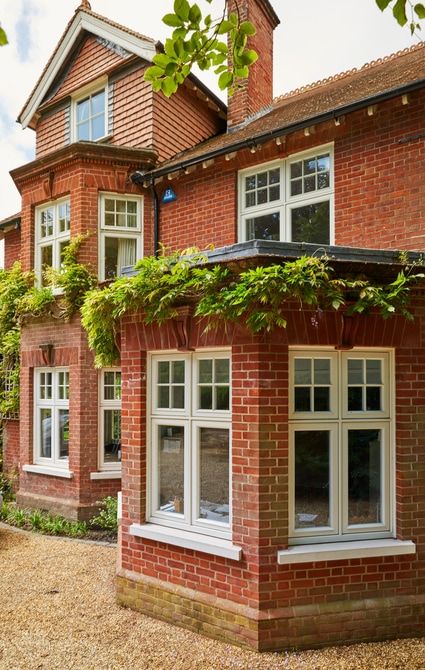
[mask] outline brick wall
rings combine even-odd
[[[16,486],[19,467],[19,420],[15,419],[2,419],[2,439],[3,461],[3,471],[7,477],[11,480],[12,485]]]
[[[16,229],[8,232],[4,237],[4,266],[6,270],[11,267],[15,261],[20,260],[21,254],[21,233],[20,229]]]

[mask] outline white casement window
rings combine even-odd
[[[99,255],[100,261],[99,274],[101,280],[107,280],[120,276],[124,267],[131,267],[142,255],[143,244],[142,233],[142,208],[143,202],[141,197],[104,193],[100,197],[100,246]]]
[[[229,351],[214,350],[185,354],[176,353],[152,355],[150,359],[149,385],[150,425],[150,495],[148,520],[160,524],[224,538],[230,538],[231,518],[231,360]]]
[[[100,470],[109,471],[115,471],[120,470],[121,466],[121,371],[117,369],[103,369],[100,374],[100,453],[99,462]]]
[[[239,173],[239,203],[240,221],[239,240],[244,241],[255,239],[323,244],[332,244],[334,240],[333,210],[334,206],[333,147],[328,145],[291,156],[286,159],[244,170]]]
[[[43,283],[43,274],[47,268],[53,268],[56,270],[60,270],[63,257],[63,251],[68,246],[70,238],[70,203],[69,199],[65,199],[49,203],[35,209],[35,238],[36,242],[35,263],[35,268],[37,277],[40,283]]]
[[[294,348],[290,352],[290,378],[289,401],[290,436],[290,535],[292,543],[297,543],[390,537],[393,533],[393,408],[391,404],[393,369],[392,351],[358,350],[340,352],[324,349],[311,350]]]
[[[73,133],[74,141],[97,141],[107,136],[108,132],[108,95],[107,86],[103,86],[96,90],[88,91],[81,96],[73,100]]]
[[[34,421],[34,460],[36,464],[67,468],[69,452],[69,371],[65,368],[41,368],[34,371],[34,391],[35,405],[34,410],[35,414]]]

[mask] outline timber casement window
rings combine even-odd
[[[240,172],[239,191],[240,228],[239,239],[244,242],[253,239],[329,244],[333,244],[333,146],[326,146],[313,149],[290,157],[286,159],[258,166]]]
[[[105,193],[100,195],[100,280],[107,280],[120,276],[124,267],[132,267],[142,254],[142,199],[139,197]]]
[[[34,371],[35,418],[34,425],[35,463],[41,465],[51,465],[64,468],[68,468],[69,442],[69,371],[65,368],[41,368]]]
[[[213,350],[187,354],[164,354],[152,355],[150,359],[150,511],[149,520],[161,524],[224,538],[230,538],[231,504],[231,363],[229,352]]]
[[[103,369],[100,376],[100,470],[109,471],[120,471],[121,464],[121,371],[116,369]]]
[[[63,258],[63,252],[69,243],[70,237],[70,202],[68,198],[65,200],[55,201],[37,208],[35,212],[36,242],[36,248],[35,269],[38,280],[42,284],[44,279],[43,274],[47,269],[52,268],[56,270],[60,270]]]
[[[108,99],[107,90],[105,87],[91,93],[87,93],[82,97],[78,98],[73,101],[74,123],[74,131],[75,141],[96,141],[103,138],[107,135],[107,124],[108,118],[107,109]]]
[[[373,350],[339,352],[323,349],[292,349],[290,353],[290,534],[292,543],[323,541],[389,537],[392,533],[393,466],[391,389],[392,379],[392,352]]]

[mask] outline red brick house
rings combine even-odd
[[[420,287],[412,295],[413,322],[396,317],[385,322],[375,314],[351,320],[338,314],[291,307],[286,330],[253,336],[243,323],[211,333],[186,310],[166,326],[145,326],[141,314],[127,315],[121,323],[121,367],[96,372],[78,318],[65,325],[37,320],[23,328],[18,500],[84,517],[103,493],[123,490],[116,590],[121,603],[203,633],[263,650],[422,634],[425,620],[425,471],[422,462],[425,451],[425,301]],[[223,128],[224,107],[193,79],[169,102],[154,94],[139,76],[155,50],[153,42],[80,7],[19,118],[37,130],[37,159],[11,173],[22,194],[22,257],[25,267],[59,263],[61,246],[73,233],[93,229],[84,260],[98,266],[100,281],[111,277],[142,254],[152,253],[158,241],[174,249],[215,244],[210,261],[237,264],[279,262],[324,250],[342,272],[390,279],[401,265],[399,250],[425,251],[425,191],[421,182],[424,165],[425,49],[422,45],[272,100],[272,34],[278,20],[269,0],[240,0],[244,11],[258,27],[253,43],[261,57],[245,87],[228,102],[227,129]],[[176,198],[165,204],[161,197],[170,185]]]

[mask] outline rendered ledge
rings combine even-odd
[[[119,479],[121,479],[121,471],[96,471],[98,472],[94,472],[90,473],[90,479],[93,480]]]
[[[240,546],[233,545],[231,541],[190,532],[178,529],[152,524],[132,524],[130,527],[130,534],[142,538],[161,542],[213,555],[219,556],[240,562],[242,555],[242,550]]]
[[[383,539],[381,540],[372,540],[332,543],[293,546],[286,550],[281,550],[277,552],[277,558],[278,564],[286,564],[361,558],[412,554],[416,554],[416,545],[411,541],[404,541],[393,539]]]
[[[52,476],[70,479],[73,479],[74,473],[67,469],[55,468],[46,466],[38,465],[28,464],[23,466],[23,471],[32,473]]]

